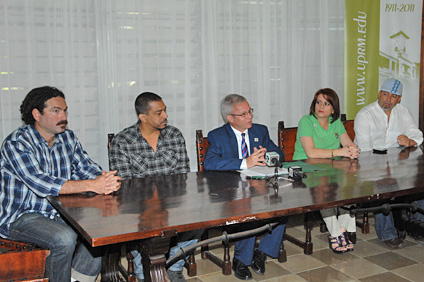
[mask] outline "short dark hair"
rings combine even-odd
[[[150,103],[154,101],[162,101],[162,98],[158,95],[154,93],[150,92],[144,92],[139,95],[138,96],[135,101],[135,108],[137,115],[144,114],[146,114],[150,109]]]
[[[48,86],[44,86],[42,87],[34,88],[27,94],[20,107],[22,121],[26,124],[35,124],[35,120],[32,114],[33,109],[37,109],[43,115],[43,111],[46,106],[45,102],[50,99],[57,97],[61,97],[65,99],[64,93],[58,89],[54,87]]]
[[[314,115],[315,117],[315,106],[318,97],[321,93],[327,101],[332,105],[334,113],[331,115],[333,119],[332,119],[331,123],[332,123],[338,119],[339,119],[340,115],[340,106],[339,99],[337,94],[333,89],[329,88],[325,88],[321,89],[316,92],[313,100],[310,107],[310,115]]]

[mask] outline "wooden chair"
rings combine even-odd
[[[278,145],[280,149],[284,151],[285,155],[285,161],[292,161],[293,159],[293,155],[295,150],[295,146],[297,131],[297,127],[285,128],[284,123],[284,121],[279,121],[278,126]]]
[[[354,141],[355,137],[354,124],[354,120],[346,120],[346,114],[341,114],[341,115],[340,119],[344,126],[347,132],[347,133],[352,141]]]
[[[313,244],[311,241],[311,231],[316,221],[319,221],[320,229],[321,232],[326,232],[326,226],[318,212],[311,212],[309,213],[305,213],[305,219],[304,224],[306,232],[305,241],[301,241],[286,233],[283,238],[294,244],[303,248],[305,254],[313,254]],[[291,161],[293,157],[295,146],[297,131],[297,127],[285,128],[284,121],[279,121],[278,126],[278,144],[280,148],[285,152],[286,161]],[[346,114],[341,114],[341,120],[344,125],[349,136],[354,141],[355,134],[353,129],[354,127],[354,120],[346,120]],[[356,224],[361,230],[363,234],[369,233],[369,229],[368,214],[364,212],[363,222],[357,221]]]
[[[50,280],[45,275],[45,267],[46,259],[50,252],[50,250],[42,249],[33,244],[19,242],[0,238],[0,281],[21,281],[44,282]]]
[[[278,126],[278,145],[285,153],[285,157],[286,161],[291,161],[293,157],[295,146],[297,130],[297,127],[285,128],[284,121],[279,121]],[[354,127],[354,120],[346,120],[346,114],[341,114],[340,118],[351,140],[354,141],[355,136]]]
[[[202,246],[202,258],[204,259],[208,258],[209,259],[222,268],[222,272],[225,276],[231,274],[231,265],[229,251],[229,247],[224,244],[224,260],[219,259],[214,255],[208,251],[208,246]],[[204,171],[204,161],[206,152],[209,146],[209,141],[208,143],[207,137],[203,137],[202,130],[196,130],[196,147],[197,157],[198,171]],[[281,243],[280,250],[278,260],[279,262],[283,262],[287,261],[287,257],[283,242]],[[207,229],[203,235],[202,239],[207,239]]]
[[[278,121],[278,145],[280,149],[284,151],[285,155],[285,161],[292,161],[295,149],[295,145],[297,132],[297,127],[284,128],[284,121]],[[300,247],[304,250],[304,254],[309,255],[313,253],[313,244],[311,240],[311,231],[315,221],[321,218],[318,212],[311,212],[305,214],[304,226],[306,231],[305,239],[306,240],[302,241],[286,233],[284,235],[283,239],[288,241]],[[321,224],[321,231],[325,231],[324,230]]]
[[[126,257],[128,261],[128,268],[127,270],[122,266],[120,258],[120,253],[118,250],[119,257],[113,258],[113,259],[118,266],[117,267],[118,271],[125,277],[127,281],[131,282],[135,282],[136,278],[134,274],[133,255],[131,254],[130,245],[127,245],[126,256]],[[192,253],[189,257],[188,262],[185,263],[185,266],[187,269],[188,276],[192,277],[197,275],[197,267],[195,261],[195,257]],[[108,142],[107,146],[108,152],[109,153],[113,139],[115,135],[114,133],[109,133],[107,137],[108,137]]]
[[[340,118],[342,123],[343,123],[347,133],[352,141],[354,141],[355,137],[354,124],[354,120],[346,120],[346,114],[341,114]],[[370,232],[370,228],[368,212],[364,212],[362,222],[357,220],[356,225],[360,228],[362,233],[364,234],[368,234]]]
[[[201,255],[202,259],[208,259],[210,260],[221,268],[224,275],[231,275],[231,264],[228,244],[224,244],[224,257],[222,260],[209,251],[208,245],[201,246]],[[206,152],[209,146],[209,141],[208,143],[207,137],[203,137],[203,133],[202,130],[196,130],[196,145],[197,161],[197,165],[198,171],[204,171],[204,163]],[[202,236],[202,240],[208,239],[208,229],[205,230]]]
[[[126,256],[128,263],[127,269],[125,269],[121,262],[121,249],[119,245],[115,246],[109,247],[108,246],[109,250],[102,260],[102,271],[101,273],[102,277],[102,281],[114,281],[114,277],[117,277],[117,273],[122,274],[126,281],[131,282],[136,282],[136,277],[134,273],[133,256],[130,249],[130,245],[128,243],[126,246]],[[109,133],[107,136],[108,141],[107,144],[107,150],[109,155],[112,142],[115,135],[114,133]]]
[[[203,137],[203,135],[202,130],[196,130],[196,145],[197,161],[197,165],[198,171],[204,171],[204,161],[206,152],[209,146],[209,141],[208,143],[207,137]]]

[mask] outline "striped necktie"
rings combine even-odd
[[[245,133],[243,133],[241,134],[242,138],[241,145],[242,158],[244,159],[248,157],[248,152],[245,140]]]

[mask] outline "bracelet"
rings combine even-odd
[[[331,157],[333,158],[334,157],[333,150],[331,150]]]

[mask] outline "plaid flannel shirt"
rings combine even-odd
[[[48,196],[57,196],[63,184],[68,180],[76,180],[93,179],[102,173],[101,168],[90,159],[73,132],[68,130],[56,136],[51,149],[47,142],[40,134],[33,125],[26,125],[17,129],[4,140],[1,150],[0,177],[1,188],[0,201],[0,235],[6,237],[9,233],[9,225],[23,214],[33,212],[38,212],[49,218],[59,215],[57,211],[53,208],[46,198]]]
[[[112,142],[109,154],[109,164],[111,170],[117,170],[117,174],[124,179],[137,178],[141,178],[158,175],[166,175],[186,173],[190,171],[189,162],[184,138],[182,134],[177,128],[168,125],[160,131],[156,153],[153,149],[143,136],[142,136],[138,126],[139,122],[123,130],[114,137]]]

